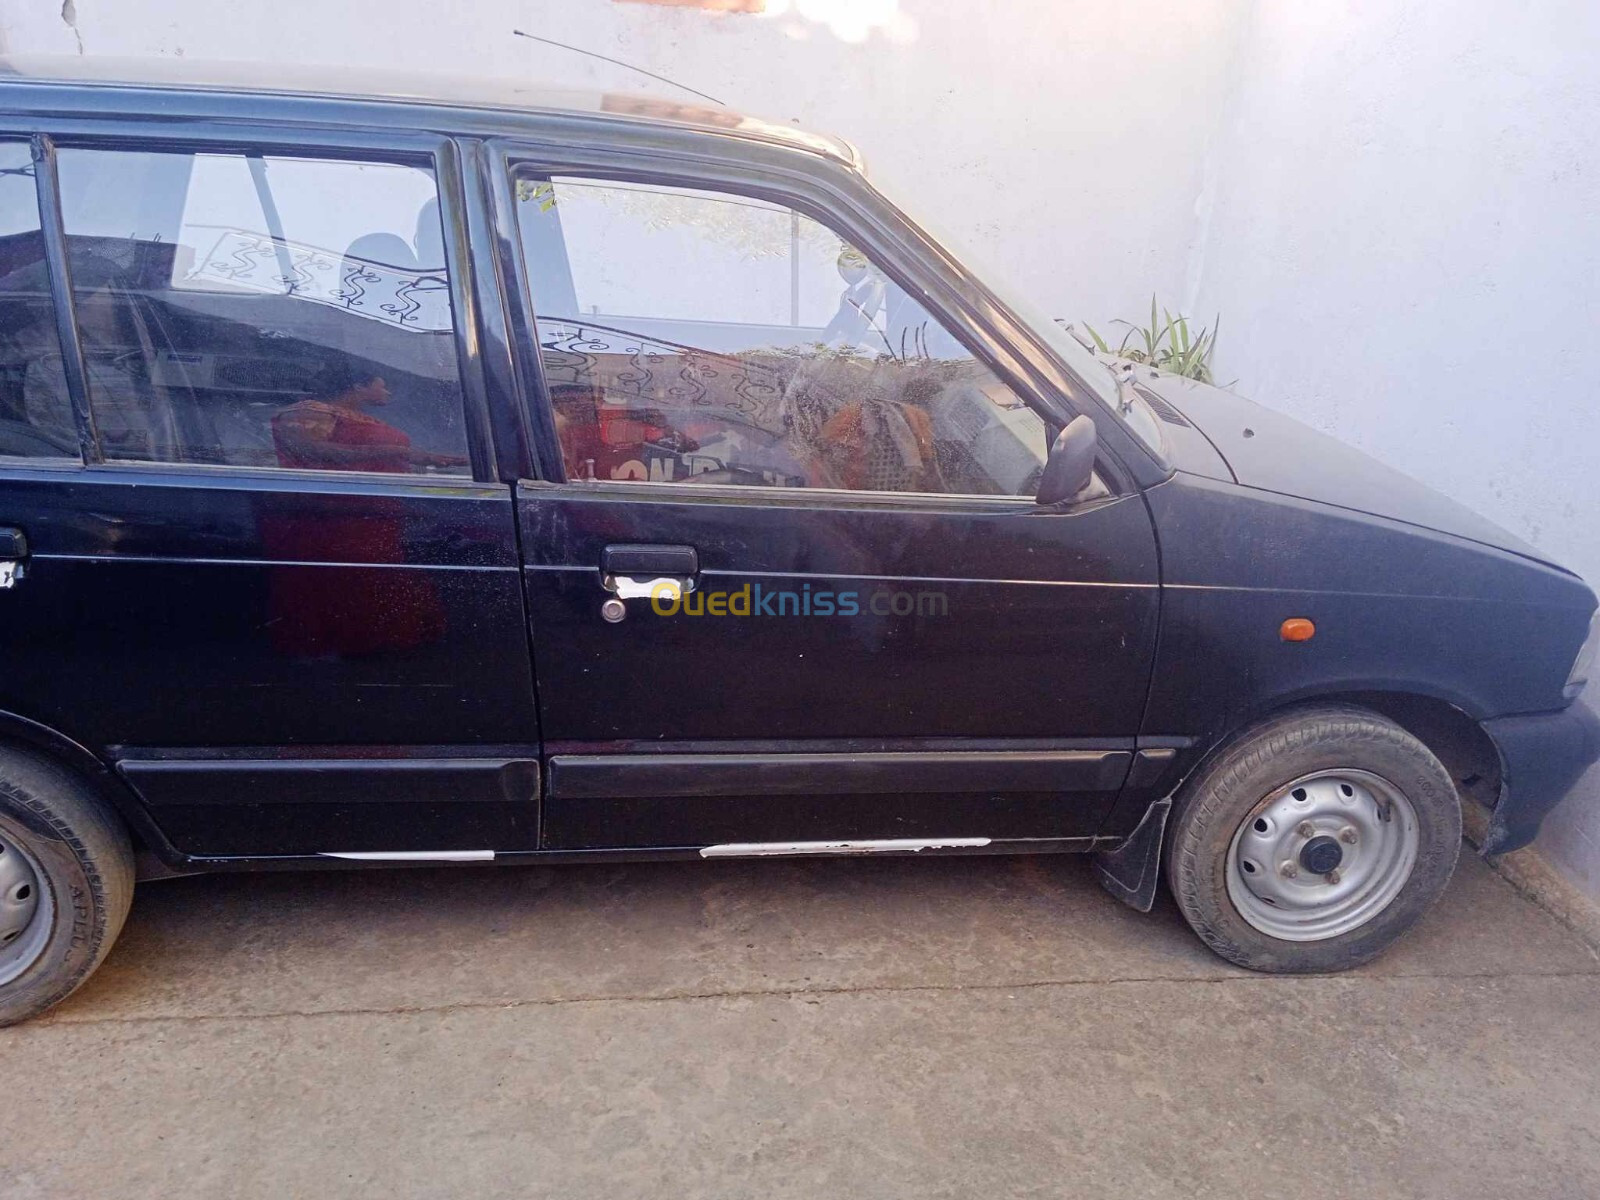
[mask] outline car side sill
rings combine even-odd
[[[495,851],[490,858],[478,858],[455,864],[432,858],[402,858],[393,852],[350,852],[264,856],[189,856],[157,873],[141,874],[141,882],[206,873],[277,871],[360,870],[480,864],[502,867],[664,861],[711,861],[702,856],[700,846],[664,846],[587,849]],[[988,844],[933,848],[923,852],[928,857],[1032,855],[1085,853],[1117,847],[1127,839],[1099,837],[979,839]]]

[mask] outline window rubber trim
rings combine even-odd
[[[66,247],[54,143],[48,135],[35,134],[31,140],[38,208],[54,315],[62,356],[64,376],[77,430],[81,465],[95,465],[104,461],[88,396],[87,366],[72,299],[71,269]]]

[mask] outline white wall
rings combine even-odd
[[[806,0],[841,13],[883,17],[865,42],[844,41],[827,22],[801,17],[751,16],[610,0],[356,0],[75,0],[75,29],[62,20],[61,0],[6,0],[0,7],[0,41],[9,52],[76,52],[80,36],[85,53],[328,63],[334,80],[341,65],[523,77],[553,84],[651,93],[693,102],[694,96],[636,72],[513,35],[516,28],[623,60],[755,114],[841,134],[860,146],[879,185],[960,243],[980,245],[1060,314],[1093,319],[1148,307],[1150,291],[1177,296],[1195,229],[1191,209],[1201,164],[1196,151],[1211,133],[1228,84],[1223,54],[1243,25],[1238,0],[1117,0],[1115,22],[1104,0],[1008,0],[988,5],[919,0]]]
[[[1600,81],[1600,5],[1586,0],[1411,0],[1256,0],[1247,26],[1207,178],[1188,286],[1191,308],[1225,314],[1220,373],[1245,393],[1363,448],[1497,520],[1600,584]],[[1600,773],[1597,768],[1545,828],[1541,850],[1591,895],[1600,897]]]
[[[1579,0],[1193,0],[996,0],[958,5],[938,0],[767,0],[785,16],[749,16],[608,0],[141,0],[9,0],[0,11],[0,44],[10,51],[325,62],[334,81],[342,64],[515,76],[684,98],[686,92],[616,65],[514,36],[518,28],[631,63],[745,110],[843,134],[861,146],[881,186],[1012,273],[1054,313],[1097,321],[1146,311],[1152,292],[1204,319],[1223,313],[1219,377],[1440,487],[1600,581],[1600,410],[1594,345],[1600,333],[1600,4]],[[1600,772],[1543,839],[1545,853],[1600,895]]]
[[[1191,260],[1190,306],[1224,313],[1222,376],[1238,376],[1240,390],[1354,443],[1490,516],[1600,582],[1600,461],[1600,374],[1594,354],[1600,321],[1600,10],[1592,0],[1529,0],[1510,11],[1498,0],[1257,0],[1215,153],[1206,169],[1215,199]]]

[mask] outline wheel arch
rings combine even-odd
[[[1238,738],[1264,722],[1298,710],[1343,704],[1365,709],[1389,719],[1422,742],[1446,768],[1460,793],[1492,809],[1499,795],[1503,772],[1500,752],[1479,721],[1453,700],[1432,692],[1403,688],[1352,687],[1282,698],[1253,710],[1212,738],[1190,760],[1182,778],[1174,782],[1172,790],[1176,791],[1202,766]]]
[[[1328,702],[1348,703],[1374,711],[1400,725],[1425,745],[1445,767],[1460,794],[1492,810],[1499,797],[1504,770],[1499,749],[1478,720],[1450,702],[1428,694],[1402,691],[1355,691],[1328,697]]]
[[[83,780],[122,822],[133,840],[141,878],[167,874],[186,862],[185,856],[175,849],[157,827],[143,804],[107,763],[80,742],[56,728],[10,711],[0,710],[0,743],[44,757]]]

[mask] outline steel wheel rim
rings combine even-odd
[[[31,853],[6,831],[0,829],[0,985],[7,984],[21,975],[38,959],[47,944],[53,922],[54,904],[44,873]]]
[[[1308,774],[1271,793],[1251,810],[1235,833],[1228,851],[1225,876],[1229,898],[1242,919],[1259,931],[1284,941],[1307,942],[1335,938],[1365,925],[1395,900],[1409,879],[1421,848],[1417,811],[1399,789],[1380,776],[1363,770],[1340,768]],[[1318,870],[1336,857],[1332,870]]]

